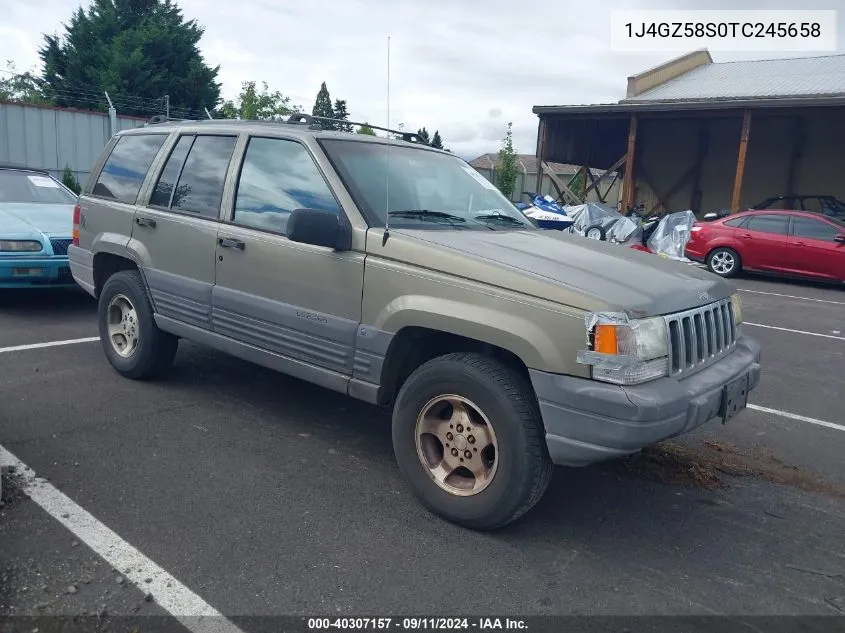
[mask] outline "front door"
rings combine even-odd
[[[237,137],[233,135],[185,134],[178,138],[149,197],[148,204],[136,212],[131,246],[139,255],[156,312],[162,316],[207,329],[211,327],[211,294],[215,279],[215,262],[216,242],[224,184]]]
[[[764,271],[785,271],[787,265],[786,256],[787,236],[789,224],[789,216],[785,214],[761,214],[751,216],[742,228],[737,229],[736,235],[743,267],[750,269]]]
[[[349,376],[352,372],[355,337],[360,320],[364,270],[364,255],[353,251],[339,252],[323,247],[289,241],[285,235],[287,220],[294,208],[311,208],[344,213],[306,147],[291,139],[252,137],[247,145],[239,178],[230,221],[222,225],[218,236],[216,284],[213,293],[213,328],[215,332],[301,363]]]
[[[791,270],[798,274],[815,277],[822,279],[839,280],[845,279],[845,244],[833,240],[837,234],[845,234],[845,224],[840,229],[832,223],[822,219],[795,215],[793,218],[792,227],[788,241],[788,259]]]

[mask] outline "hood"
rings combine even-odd
[[[368,240],[368,251],[414,264],[582,309],[626,312],[632,318],[661,315],[690,309],[730,296],[734,289],[731,284],[709,272],[692,265],[666,259],[619,245],[554,231],[529,230],[523,231],[480,231],[391,229],[391,235],[383,249],[380,240]],[[432,247],[441,252],[438,257],[431,253]]]
[[[10,203],[0,203],[0,236],[25,237],[41,237],[42,233],[48,237],[68,237],[72,236],[73,214],[74,204]]]

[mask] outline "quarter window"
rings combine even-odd
[[[826,241],[833,241],[834,236],[839,233],[836,228],[824,222],[809,218],[795,216],[793,219],[793,236],[802,238]]]
[[[305,208],[324,210],[339,213],[340,208],[331,191],[307,150],[301,144],[289,140],[266,138],[251,138],[248,145],[239,179],[233,218],[234,223],[252,228],[284,233],[291,212],[296,209]]]
[[[92,191],[94,195],[130,204],[134,204],[147,173],[156,155],[168,136],[161,134],[144,134],[142,135],[127,135],[119,138],[108,157]]]
[[[748,219],[744,215],[743,217],[735,218],[725,221],[724,225],[732,227],[738,227],[744,223]]]
[[[189,135],[181,137],[171,153],[160,176],[150,200],[150,204],[185,213],[193,214],[208,218],[217,219],[219,215],[226,175],[236,141],[234,136]]]
[[[784,215],[755,215],[750,218],[745,228],[750,231],[765,233],[786,235],[788,230],[789,220],[788,216]]]

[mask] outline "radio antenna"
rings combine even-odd
[[[382,243],[384,247],[389,236],[389,228],[390,204],[389,191],[390,169],[390,137],[388,132],[386,179],[385,181],[386,187],[385,228]],[[387,123],[386,127],[390,129],[390,35],[387,38]]]

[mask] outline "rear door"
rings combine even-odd
[[[845,280],[845,244],[834,240],[836,235],[845,234],[845,223],[841,226],[820,218],[795,215],[792,219],[792,226],[788,241],[788,257],[791,270],[797,274],[823,279],[838,280]]]
[[[184,133],[172,139],[169,154],[144,206],[137,211],[130,245],[141,262],[156,311],[160,315],[187,324],[207,329],[211,328],[211,296],[215,278],[215,260],[216,242],[224,186],[237,139],[237,135]]]
[[[782,272],[788,269],[788,264],[786,255],[789,223],[789,214],[754,214],[741,228],[737,229],[736,236],[743,268],[765,271]]]

